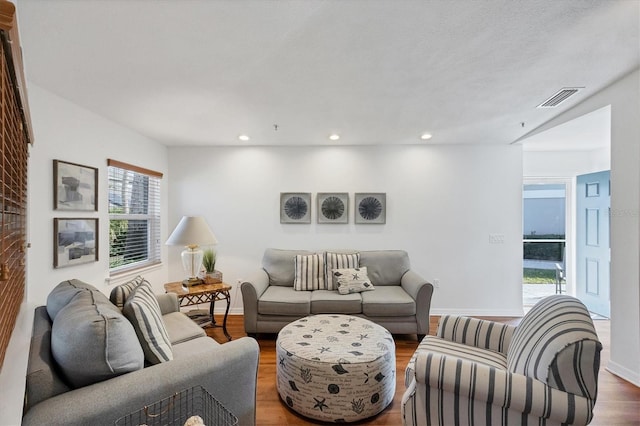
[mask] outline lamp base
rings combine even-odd
[[[199,278],[195,277],[191,278],[189,278],[182,281],[183,286],[187,287],[191,287],[191,286],[203,284],[203,280]]]

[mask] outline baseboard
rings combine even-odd
[[[485,310],[481,309],[432,309],[430,312],[431,315],[441,316],[442,315],[463,315],[468,316],[491,317],[522,317],[524,314],[522,310],[514,309],[506,309],[502,310],[490,309]],[[228,315],[243,315],[243,310],[240,306],[239,308],[231,308]],[[224,308],[221,303],[219,308],[216,304],[215,314],[224,314]]]
[[[525,314],[522,309],[469,309],[460,308],[456,309],[431,309],[430,314],[433,315],[456,315],[480,317],[521,317]]]
[[[638,387],[640,387],[640,373],[636,371],[633,371],[613,361],[609,361],[609,362],[605,369],[611,373],[629,382]]]

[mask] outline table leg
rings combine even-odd
[[[216,326],[216,322],[214,316],[215,299],[216,295],[215,294],[211,296],[210,307],[209,311],[211,319],[212,326]]]
[[[227,303],[226,309],[223,320],[223,331],[225,335],[228,339],[231,342],[232,338],[228,332],[227,329],[227,322],[228,314],[230,307],[230,294],[227,292],[225,292]]]

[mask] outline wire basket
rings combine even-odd
[[[116,421],[116,426],[136,426],[140,425],[155,426],[183,426],[190,417],[198,415],[202,418],[206,426],[234,426],[238,424],[238,419],[200,385],[192,388],[181,391],[121,418]]]

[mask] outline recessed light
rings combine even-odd
[[[432,138],[432,135],[429,133],[424,133],[419,137],[423,140],[428,140]]]
[[[337,134],[331,134],[329,137],[330,140],[335,141],[339,140],[340,138],[341,137]]]
[[[242,134],[238,136],[238,139],[242,141],[249,141],[250,139],[250,137],[249,136],[245,134]]]

